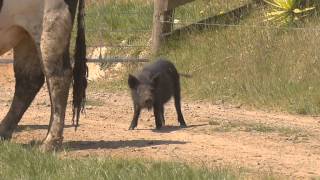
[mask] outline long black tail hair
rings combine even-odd
[[[0,13],[3,5],[3,0],[0,0]]]
[[[85,0],[79,0],[78,8],[77,21],[77,33],[75,49],[74,60],[75,60],[73,72],[73,117],[72,121],[73,125],[76,120],[75,129],[76,130],[79,124],[80,113],[84,108],[86,98],[87,78],[88,69],[86,63],[87,62],[86,55],[85,22],[84,23],[85,9]]]

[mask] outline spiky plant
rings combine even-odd
[[[305,0],[264,0],[265,2],[273,7],[272,11],[266,14],[267,18],[266,20],[269,21],[275,21],[280,23],[281,24],[285,24],[293,22],[302,18],[303,17],[307,16],[309,12],[315,9],[315,6],[305,7],[302,5]]]

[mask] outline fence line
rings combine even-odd
[[[161,23],[168,23],[176,25],[187,25],[191,24],[208,26],[225,27],[240,27],[249,28],[270,29],[288,30],[301,31],[315,31],[320,32],[320,28],[315,28],[309,27],[305,28],[295,27],[272,26],[254,25],[248,25],[232,24],[210,23],[196,23],[192,21],[182,21],[178,22],[166,21],[161,21]],[[145,58],[145,57],[141,58],[129,57],[119,57],[115,56],[111,57],[104,57],[100,56],[100,58],[88,58],[88,63],[116,63],[121,62],[119,63],[138,62],[149,62],[150,60],[149,58]],[[150,45],[106,45],[102,43],[98,45],[90,45],[86,47],[91,48],[120,48],[118,49],[125,48],[133,48],[137,47],[139,48],[150,47]],[[13,64],[13,60],[9,59],[0,59],[0,64]],[[169,33],[163,34],[163,36],[168,36],[166,35],[173,33],[171,32]],[[121,31],[119,32],[123,32],[125,31]]]
[[[242,27],[253,28],[270,29],[290,30],[305,30],[316,31],[320,31],[320,28],[308,28],[292,27],[276,26],[272,26],[254,25],[246,25],[234,24],[230,24],[212,23],[200,23],[189,21],[177,22],[165,21],[161,21],[161,23],[165,23],[179,25],[197,25],[212,26],[229,27]],[[167,34],[169,34],[168,32]]]
[[[0,59],[0,64],[12,64],[13,62],[13,60],[9,59]]]
[[[139,39],[140,33],[152,33],[156,29],[153,29],[144,24],[141,26],[133,26],[138,29],[121,27],[125,29],[110,28],[113,27],[104,21],[104,17],[110,15],[116,15],[115,17],[122,16],[137,16],[137,20],[139,20],[139,16],[144,15],[151,15],[149,9],[146,11],[131,10],[125,11],[122,9],[119,11],[115,10],[107,11],[103,11],[98,9],[97,13],[93,13],[85,18],[90,19],[97,19],[95,26],[89,27],[85,30],[94,37],[92,41],[87,40],[88,48],[96,48],[101,51],[101,48],[110,48],[110,50],[100,55],[98,59],[89,59],[89,62],[130,62],[134,61],[141,62],[148,60],[147,58],[127,57],[118,57],[119,53],[121,53],[127,56],[127,50],[131,48],[136,48],[138,50],[151,47],[155,48],[153,44],[149,45],[144,35],[144,39]],[[210,21],[206,19],[201,21],[195,22],[188,19],[183,19],[179,22],[175,22],[173,17],[174,9],[180,6],[195,0],[155,0],[159,6],[154,6],[154,11],[158,8],[158,14],[153,14],[153,18],[157,18],[156,23],[162,24],[158,28],[162,28],[160,38],[173,34],[177,31],[181,30],[187,26],[193,25],[200,26],[204,28],[217,27],[235,27],[267,29],[271,29],[290,30],[297,31],[301,30],[306,31],[312,31],[319,32],[320,28],[314,27],[305,28],[295,27],[263,26],[265,25],[248,25],[220,23],[213,23],[216,21]],[[108,37],[104,36],[104,33],[115,35],[113,33],[128,33],[137,34],[137,36],[139,41],[135,40],[124,43],[120,43],[108,42]],[[223,14],[231,14],[239,11],[242,9],[250,8],[252,4],[264,1],[258,0],[253,0],[252,3],[245,4],[238,8],[230,10]],[[13,62],[7,59],[6,59],[0,60],[0,64],[9,64]],[[168,27],[171,27],[169,32],[162,31]],[[176,25],[180,27],[173,30],[172,25]],[[159,15],[163,18],[156,17],[154,15]],[[125,37],[125,35],[121,34],[121,38]],[[116,51],[117,48],[123,51]],[[223,15],[222,13],[215,16]],[[138,56],[133,53],[133,56]],[[154,20],[153,25],[156,24]],[[172,26],[165,26],[170,25]]]
[[[139,62],[147,62],[151,61],[147,58],[134,58],[128,57],[130,58],[116,57],[110,57],[110,58],[88,59],[87,62],[92,63],[120,63],[118,62],[122,63]]]
[[[139,11],[131,11],[133,12],[127,11],[114,11],[110,12],[103,13],[105,14],[109,14],[116,15],[114,14],[119,15],[144,15],[147,13],[143,13]],[[93,18],[95,17],[87,16],[86,18],[88,19]]]
[[[109,5],[105,4],[105,0],[101,3],[103,4],[92,2],[91,6],[96,10],[94,11],[88,11],[86,18],[91,25],[86,28],[87,36],[87,47],[94,52],[97,53],[94,57],[90,57],[90,53],[88,53],[88,63],[115,63],[122,62],[120,63],[135,62],[146,62],[150,60],[147,57],[134,52],[142,51],[150,47],[145,39],[139,37],[146,37],[142,34],[151,34],[152,30],[148,25],[136,26],[124,26],[116,27],[112,26],[112,22],[113,22],[115,18],[125,19],[129,17],[135,21],[133,22],[139,22],[141,16],[148,16],[152,10],[151,7],[148,11],[144,11],[137,9],[119,9],[115,7],[115,4],[111,3]],[[134,40],[127,39],[128,36],[135,36]],[[106,8],[107,6],[111,7],[108,11]],[[116,40],[114,41],[113,37],[116,37]],[[125,39],[125,43],[121,41]],[[88,5],[87,8],[91,8]],[[142,56],[142,58],[138,57]]]
[[[130,58],[120,57],[110,57],[108,58],[88,58],[87,61],[89,63],[129,63],[148,62],[151,60],[147,58],[134,58],[128,57]],[[14,61],[10,59],[0,59],[0,64],[13,64]]]
[[[181,6],[194,1],[195,0],[154,0],[154,8],[153,23],[152,44],[152,51],[153,53],[157,53],[159,51],[161,44],[165,39],[165,34],[170,35],[170,34],[174,34],[174,32],[179,32],[190,27],[181,28],[174,31],[172,24],[174,20],[174,13],[175,9]],[[249,8],[250,9],[251,8],[253,3],[261,0],[256,0],[253,2],[251,2],[232,10],[227,13],[225,13],[217,15],[217,16],[221,17],[226,16],[230,14],[232,14],[235,16],[240,16],[236,19],[239,19],[240,17],[241,12]],[[201,21],[202,22],[207,22],[205,21],[210,20],[213,18],[209,18]],[[160,21],[169,21],[170,23],[164,23]],[[216,19],[216,16],[212,17]],[[194,25],[194,23],[193,23],[189,25]]]
[[[111,28],[111,30],[107,28],[99,28],[97,29],[86,29],[87,32],[102,32],[117,33],[126,33],[135,32],[133,33],[140,32],[144,33],[148,32],[151,32],[151,29],[139,29],[123,30],[112,30]]]
[[[121,48],[119,49],[124,48],[128,48],[143,47],[149,47],[149,45],[106,45],[100,44],[98,45],[91,45],[86,47],[89,48],[104,48],[102,47],[111,48]]]

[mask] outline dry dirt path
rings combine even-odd
[[[76,133],[71,125],[71,109],[69,104],[66,120],[66,126],[64,138],[64,145],[68,150],[60,156],[75,157],[100,156],[114,156],[134,158],[147,158],[161,160],[180,161],[208,166],[217,166],[224,165],[236,167],[241,167],[258,172],[271,171],[276,174],[281,174],[286,176],[303,178],[320,177],[320,117],[298,116],[285,114],[269,113],[258,111],[249,111],[237,108],[213,105],[209,103],[201,102],[183,101],[183,110],[186,121],[189,127],[185,129],[179,129],[172,102],[168,104],[165,110],[167,127],[159,131],[154,130],[154,119],[151,112],[143,112],[136,131],[127,131],[133,114],[131,100],[127,93],[119,94],[104,92],[89,92],[89,104],[86,112],[86,116],[81,119],[79,128]],[[29,143],[34,140],[41,140],[45,136],[50,112],[49,99],[44,87],[32,105],[23,118],[18,129],[13,138],[13,142],[24,143]],[[10,66],[0,66],[0,120],[4,117],[8,109],[13,93],[14,82]]]

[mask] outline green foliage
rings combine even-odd
[[[279,22],[280,24],[284,24],[291,23],[294,21],[306,16],[309,11],[315,10],[315,6],[306,7],[302,7],[302,2],[306,0],[263,0],[267,3],[273,7],[273,11],[267,13],[267,20],[270,21],[270,20]]]
[[[103,1],[101,2],[93,3],[88,6],[86,14],[86,20],[87,42],[88,46],[109,46],[106,52],[102,52],[102,57],[107,56],[128,56],[135,57],[139,55],[141,51],[143,51],[147,42],[151,35],[153,4],[151,3],[138,3],[135,1]],[[133,45],[138,47],[127,48],[125,47],[119,48],[120,44],[122,46]]]
[[[216,102],[222,102],[234,104],[241,104],[261,109],[270,109],[280,111],[287,111],[297,113],[312,114],[316,114],[320,113],[320,93],[318,90],[320,86],[318,82],[320,77],[320,62],[317,60],[320,55],[316,49],[320,46],[319,31],[312,28],[318,26],[319,19],[318,15],[311,16],[308,21],[300,24],[298,28],[276,28],[251,25],[249,24],[257,24],[264,15],[264,11],[256,11],[250,15],[247,19],[242,21],[238,26],[222,27],[217,26],[212,29],[205,32],[199,32],[195,31],[183,34],[180,38],[171,38],[163,49],[161,56],[167,57],[177,65],[180,72],[189,73],[193,76],[190,80],[182,78],[182,88],[184,95],[196,99],[204,99]]]
[[[25,179],[23,180],[61,179],[70,180],[75,179],[79,180],[92,179],[133,180],[141,180],[145,179],[160,180],[170,179],[174,180],[213,179],[225,179],[227,180],[238,179],[243,176],[243,172],[238,172],[231,169],[223,168],[218,168],[211,170],[204,168],[200,169],[191,167],[181,163],[161,162],[155,162],[139,160],[128,160],[109,158],[98,158],[76,159],[60,159],[55,155],[42,153],[35,149],[29,146],[24,147],[6,142],[0,142],[0,175],[1,179]]]
[[[187,4],[183,6],[178,7],[175,11],[175,19],[181,20],[182,22],[185,21],[194,21],[194,22],[202,20],[207,17],[210,17],[215,15],[224,13],[237,7],[239,7],[248,3],[252,1],[248,0],[240,0],[242,1],[236,0],[231,0],[227,1],[223,0],[197,0],[195,1]]]
[[[302,114],[320,114],[320,82],[320,64],[318,60],[320,55],[316,48],[320,46],[320,32],[316,28],[320,26],[319,12],[315,12],[302,21],[297,21],[295,28],[266,26],[270,23],[261,23],[265,18],[265,13],[269,12],[270,8],[255,7],[249,15],[244,17],[238,25],[224,26],[209,26],[212,28],[202,32],[195,30],[182,34],[178,37],[171,38],[163,47],[160,56],[166,57],[175,63],[180,72],[193,74],[192,78],[188,79],[182,78],[182,84],[183,98],[204,99],[208,101],[231,103],[262,109],[270,109],[278,111],[287,111]],[[182,21],[201,18],[199,13],[207,7],[200,0],[177,9],[175,13],[177,18]],[[95,89],[127,90],[127,73],[123,73],[118,81],[101,81],[92,83]],[[125,22],[142,20],[142,24],[129,23],[127,30],[140,28],[143,23],[151,29],[152,15],[150,10],[146,15],[138,18],[131,16],[113,16],[111,21],[119,20]],[[209,5],[216,8],[214,11],[206,11],[209,15],[239,6],[239,1],[228,1],[227,6],[219,1],[210,1]],[[104,7],[117,9],[126,7],[126,11],[132,11],[139,7],[140,3],[123,4],[119,3]],[[151,36],[141,36],[142,42],[146,43]],[[131,35],[123,33],[120,39],[124,39]],[[144,8],[149,9],[153,5],[145,3]],[[138,66],[128,71],[135,72]],[[115,39],[110,42],[119,43]]]
[[[281,126],[262,123],[253,122],[247,121],[231,120],[233,121],[222,119],[217,118],[209,121],[209,125],[213,126],[212,130],[214,131],[212,132],[229,132],[242,131],[246,132],[267,133],[276,133],[282,136],[289,137],[296,137],[294,138],[302,137],[306,137],[311,136],[309,133],[302,129],[298,128]]]

